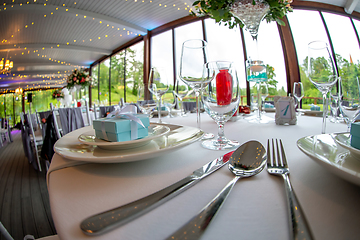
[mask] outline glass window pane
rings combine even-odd
[[[170,30],[152,37],[151,44],[151,67],[157,66],[165,67],[163,68],[169,69],[168,73],[172,75],[168,77],[172,80],[173,70],[174,72],[173,65],[173,56],[172,35],[172,30]]]
[[[246,47],[247,57],[253,60],[262,60],[267,66],[268,74],[269,94],[269,98],[275,95],[286,96],[288,87],[287,84],[287,78],[283,53],[282,46],[278,30],[278,27],[276,22],[267,23],[266,21],[262,21],[259,28],[258,39],[257,44],[252,38],[250,34],[247,30],[243,29]]]
[[[137,91],[139,84],[143,82],[143,62],[144,58],[143,54],[144,50],[144,43],[140,42],[136,44],[131,46],[132,47],[127,48],[126,59],[126,76],[127,74],[126,81],[126,102],[136,102],[137,100]]]
[[[98,70],[99,65],[96,65],[92,67],[91,76],[93,81],[91,89],[92,102],[91,105],[92,107],[95,104],[99,105],[98,85]]]
[[[347,17],[335,14],[327,13],[324,12],[323,15],[328,29],[330,34],[330,36],[336,55],[338,55],[337,60],[346,60],[350,63],[350,58],[354,61],[360,60],[360,51],[358,42],[357,37],[349,17]]]
[[[109,105],[109,72],[110,58],[108,58],[100,63],[100,73],[99,80],[100,88],[99,95],[100,105],[105,106]]]
[[[124,69],[125,55],[125,51],[122,51],[111,57],[111,105],[119,104],[118,103],[122,97],[123,99],[124,97]]]
[[[244,55],[241,36],[239,28],[233,29],[229,29],[228,26],[220,25],[212,19],[205,19],[205,30],[207,38],[209,55],[210,55],[210,60],[216,61],[220,60],[225,61],[229,61],[233,62],[236,67],[239,81],[242,91],[241,93],[242,97],[241,101],[241,105],[246,105],[246,76],[245,74]]]
[[[299,65],[300,75],[301,82],[303,83],[305,94],[304,98],[302,100],[302,108],[307,109],[311,108],[310,104],[315,104],[322,103],[322,95],[309,80],[306,75],[308,47],[308,43],[315,40],[319,40],[323,41],[328,42],[328,38],[320,15],[318,11],[300,10],[294,10],[293,13],[287,15],[287,16],[295,44],[296,51]]]

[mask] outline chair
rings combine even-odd
[[[62,128],[59,124],[60,124],[60,121],[58,109],[55,109],[54,105],[52,104],[54,103],[50,103],[50,107],[53,118],[53,121],[56,134],[58,139],[60,139],[62,136],[63,135]]]
[[[42,135],[38,136],[35,135],[33,120],[33,115],[28,111],[27,115],[27,119],[30,132],[32,138],[30,138],[35,150],[35,152],[38,168],[41,173],[42,170],[40,162],[40,156],[39,151],[43,144],[43,140]]]
[[[3,146],[3,141],[7,140],[11,142],[12,142],[11,134],[11,130],[9,125],[7,124],[6,126],[6,118],[3,118],[1,123],[0,130],[0,146]]]
[[[27,123],[25,123],[25,119],[24,114],[23,112],[20,113],[21,125],[21,135],[24,152],[29,162],[34,168],[34,169],[38,170],[38,165],[36,161],[35,162],[34,154],[31,142],[29,131],[30,131]]]

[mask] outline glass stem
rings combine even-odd
[[[161,96],[162,98],[161,94],[158,99],[158,115],[159,123],[162,123],[161,116]]]
[[[196,92],[195,90],[196,100],[196,105],[197,121],[197,128],[201,128],[200,119],[200,101],[199,96],[200,94],[198,90]]]
[[[218,127],[218,131],[217,142],[223,143],[225,138],[224,131],[224,123],[223,121],[219,121],[218,123],[217,121]]]
[[[320,133],[325,134],[326,124],[326,118],[328,106],[327,101],[327,93],[323,94],[323,116],[322,131],[322,132]]]
[[[261,119],[262,103],[260,93],[260,83],[257,83],[257,91],[258,97],[257,95],[258,101],[257,99],[258,103],[258,116],[257,116],[260,121]]]

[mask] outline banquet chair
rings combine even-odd
[[[99,106],[97,106],[94,102],[93,110],[94,114],[94,118],[95,120],[99,118],[99,110],[100,112]]]
[[[63,134],[62,129],[62,127],[58,124],[62,123],[60,122],[60,118],[59,113],[57,108],[56,110],[53,104],[53,103],[50,103],[50,107],[53,118],[53,121],[56,134],[59,140],[61,138]]]
[[[31,142],[29,131],[29,127],[27,123],[25,123],[25,119],[24,114],[23,112],[20,113],[21,125],[21,133],[22,143],[24,151],[24,153],[29,162],[34,168],[36,170],[40,169],[38,167],[38,166],[37,162],[34,156],[33,148]]]
[[[11,136],[11,132],[9,124],[6,125],[5,122],[6,124],[6,118],[3,118],[2,121],[2,123],[0,127],[0,146],[3,146],[5,140],[9,140],[7,141],[12,142]]]
[[[28,110],[27,117],[27,119],[30,132],[30,133],[32,137],[30,138],[35,150],[35,154],[38,167],[39,171],[41,172],[42,170],[40,162],[40,156],[39,152],[43,144],[43,140],[42,135],[38,136],[35,135],[34,127],[33,122],[33,114],[32,116]]]

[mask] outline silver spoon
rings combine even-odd
[[[229,169],[235,176],[235,178],[227,184],[225,188],[193,218],[170,236],[166,240],[183,239],[199,239],[229,194],[238,179],[245,177],[250,177],[260,173],[264,169],[266,161],[266,150],[260,142],[256,141],[249,141],[240,146],[232,155],[229,161]]]

